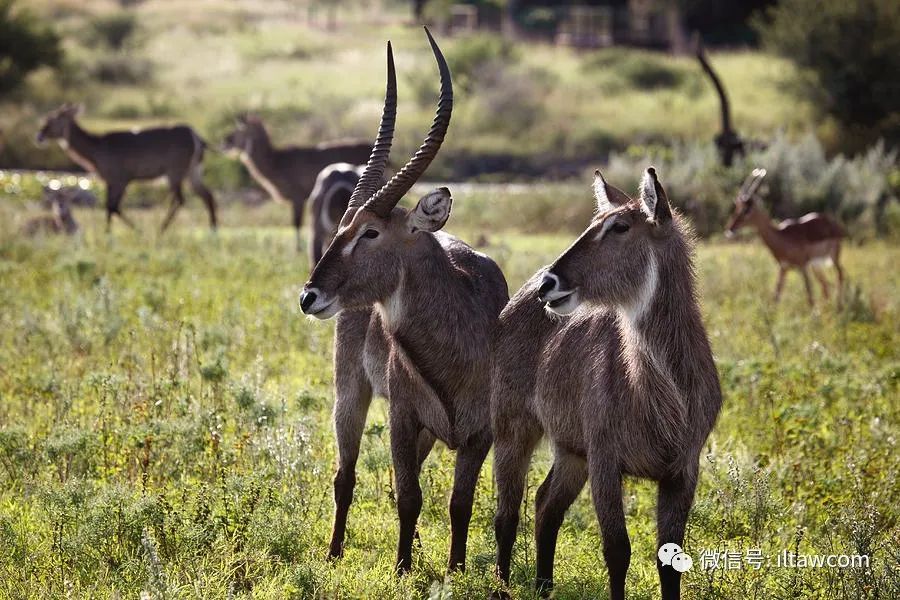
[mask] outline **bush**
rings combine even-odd
[[[824,94],[828,112],[847,128],[853,130],[861,127],[869,132],[869,141],[880,135],[890,135],[894,143],[900,141],[900,85],[896,75],[900,70],[900,4],[893,0],[859,0],[852,2],[841,0],[784,0],[769,11],[767,22],[758,22],[758,28],[767,46],[810,71],[805,85],[806,93],[816,101]]]
[[[649,164],[655,165],[672,202],[690,216],[699,235],[706,236],[720,232],[732,208],[732,203],[740,184],[754,167],[761,166],[769,171],[761,191],[774,219],[796,217],[814,211],[830,213],[852,228],[871,225],[878,219],[879,201],[892,193],[888,181],[888,175],[897,163],[897,152],[888,150],[880,142],[854,158],[848,158],[842,155],[829,159],[818,139],[811,133],[795,141],[780,134],[765,149],[752,152],[729,169],[720,167],[713,145],[686,144],[669,147],[633,147],[622,153],[612,153],[605,174],[608,180],[630,192],[637,189],[638,178]]]
[[[92,20],[89,32],[89,41],[95,45],[102,45],[117,51],[122,50],[133,37],[138,28],[137,18],[133,13],[125,11],[97,17]]]
[[[27,74],[42,66],[56,67],[60,62],[62,57],[59,37],[51,28],[43,24],[29,11],[16,9],[16,0],[0,0],[0,94],[8,93],[19,86]]]
[[[153,67],[149,61],[123,55],[109,55],[97,59],[91,68],[91,73],[94,78],[104,83],[120,85],[147,83],[152,79]]]
[[[583,67],[586,71],[606,70],[615,73],[624,79],[627,84],[641,90],[649,90],[671,88],[677,87],[685,80],[686,74],[683,67],[675,65],[672,60],[657,53],[620,48],[610,48],[595,51],[584,60]]]

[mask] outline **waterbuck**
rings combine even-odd
[[[334,163],[344,162],[355,165],[365,163],[372,148],[372,143],[354,140],[329,142],[310,147],[291,146],[280,148],[275,147],[261,119],[254,115],[245,115],[238,118],[236,129],[227,135],[224,142],[224,149],[231,154],[237,154],[252,176],[269,194],[275,201],[291,203],[298,250],[301,242],[300,232],[303,222],[304,207],[316,181],[317,176],[324,167]]]
[[[843,271],[839,261],[842,239],[847,236],[844,228],[829,216],[821,213],[810,213],[797,219],[789,219],[774,224],[763,207],[757,192],[767,172],[757,167],[745,181],[735,199],[735,209],[726,227],[726,236],[732,236],[737,230],[746,225],[754,227],[779,265],[779,272],[776,284],[774,299],[776,304],[780,299],[786,274],[790,268],[797,268],[803,277],[809,306],[815,305],[808,271],[810,267],[821,285],[824,299],[829,299],[829,284],[821,267],[831,263],[837,272],[838,286],[838,304],[842,303]]]
[[[449,569],[464,569],[468,528],[478,474],[491,444],[489,405],[490,336],[508,296],[506,281],[496,264],[455,237],[439,232],[449,217],[452,200],[448,188],[438,188],[425,195],[411,211],[396,205],[434,159],[448,129],[452,107],[452,88],[449,70],[439,47],[425,29],[440,71],[441,89],[437,112],[429,133],[414,157],[379,190],[377,186],[387,163],[395,122],[397,97],[393,57],[388,43],[387,92],[378,136],[365,169],[354,190],[336,236],[316,266],[302,292],[299,305],[304,313],[323,320],[338,315],[335,337],[335,423],[339,462],[334,482],[335,514],[329,557],[342,556],[347,517],[355,483],[355,467],[368,408],[373,392],[389,399],[390,440],[400,526],[395,567],[402,573],[411,569],[413,538],[423,499],[418,479],[421,465],[437,438],[457,452],[453,489],[450,503],[451,537]]]
[[[103,134],[93,134],[83,129],[75,120],[81,108],[67,103],[47,116],[37,135],[37,141],[56,140],[72,160],[86,170],[103,179],[107,187],[107,229],[110,228],[113,215],[117,215],[124,223],[133,228],[133,224],[121,211],[121,201],[127,185],[132,181],[154,179],[163,176],[167,178],[172,194],[171,205],[160,229],[164,232],[185,201],[182,189],[183,179],[188,178],[192,188],[203,200],[209,213],[211,227],[215,229],[217,225],[215,199],[202,180],[202,160],[207,143],[190,127],[185,125],[129,131],[116,131]]]
[[[643,176],[639,201],[606,183],[598,170],[594,184],[598,212],[584,233],[548,267],[538,272],[515,294],[500,316],[493,357],[491,404],[498,506],[495,522],[498,576],[507,583],[526,475],[532,453],[543,434],[548,436],[555,456],[552,468],[536,494],[535,522],[537,587],[544,592],[552,588],[555,545],[564,514],[588,479],[601,530],[612,600],[622,599],[631,554],[622,501],[622,481],[625,474],[658,481],[657,544],[681,544],[697,481],[701,448],[713,426],[722,402],[719,381],[696,297],[691,234],[679,215],[674,213],[652,167]],[[680,573],[658,562],[663,598],[679,598]]]
[[[325,167],[318,175],[311,195],[312,203],[312,232],[310,251],[311,269],[316,265],[333,238],[343,215],[346,211],[351,196],[364,170],[364,165],[351,165],[347,163],[337,163]]]

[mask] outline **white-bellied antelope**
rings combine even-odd
[[[441,88],[436,116],[425,141],[410,161],[379,190],[393,137],[397,98],[393,59],[389,43],[387,89],[378,136],[365,169],[352,194],[336,235],[313,271],[300,296],[301,311],[322,320],[338,315],[335,337],[335,426],[340,464],[334,481],[335,515],[329,557],[342,555],[348,511],[355,483],[355,469],[368,408],[373,392],[388,398],[390,436],[400,528],[395,565],[401,573],[411,568],[413,538],[423,499],[419,481],[420,466],[437,439],[457,451],[453,489],[449,507],[451,526],[449,569],[464,568],[468,528],[478,474],[491,444],[489,409],[490,337],[509,294],[503,274],[493,261],[454,237],[439,231],[449,218],[452,200],[448,188],[438,188],[423,196],[411,211],[396,205],[435,158],[447,130],[452,110],[452,87],[449,68],[430,32],[428,38],[439,67]]]
[[[160,229],[165,230],[185,201],[182,189],[183,179],[188,178],[192,188],[203,200],[209,213],[211,228],[217,227],[215,199],[202,180],[202,160],[207,143],[190,127],[185,125],[129,131],[119,131],[97,134],[86,131],[76,121],[80,108],[71,104],[66,104],[48,115],[37,135],[37,141],[56,140],[75,163],[104,180],[107,187],[107,229],[111,226],[112,216],[116,215],[129,226],[134,227],[121,211],[121,201],[127,185],[132,181],[153,179],[166,176],[173,196],[171,205]]]
[[[726,235],[733,235],[740,227],[753,226],[780,266],[774,296],[775,302],[779,302],[787,270],[794,268],[799,270],[803,278],[809,305],[814,306],[813,294],[808,271],[810,267],[820,283],[825,300],[829,298],[829,284],[821,268],[830,262],[837,272],[838,286],[838,302],[841,303],[844,274],[839,261],[842,239],[847,236],[844,228],[829,216],[821,213],[810,213],[797,219],[788,219],[776,224],[771,219],[763,207],[757,192],[766,174],[766,169],[756,168],[745,181],[735,199],[735,209],[726,227]]]
[[[652,167],[644,174],[638,201],[606,183],[598,170],[594,184],[597,214],[582,235],[549,266],[538,272],[515,294],[501,314],[493,357],[491,405],[498,504],[495,525],[498,576],[507,583],[529,462],[540,437],[547,436],[554,452],[553,466],[537,492],[535,506],[537,587],[545,593],[551,588],[557,535],[566,511],[588,480],[601,531],[612,600],[623,600],[631,552],[623,508],[622,481],[626,474],[658,482],[657,529],[658,548],[667,543],[683,544],[686,523],[697,483],[700,453],[722,404],[719,380],[697,301],[691,235],[681,217],[674,213]],[[680,573],[657,562],[663,598],[679,598]]]

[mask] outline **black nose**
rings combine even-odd
[[[308,311],[315,302],[317,298],[317,295],[314,291],[304,290],[300,298],[300,306],[303,313],[307,313]]]
[[[557,284],[557,280],[549,275],[550,274],[545,274],[543,278],[540,286],[538,290],[538,296],[542,298],[549,292],[555,288]]]

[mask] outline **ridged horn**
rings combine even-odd
[[[439,67],[441,87],[437,110],[430,130],[423,143],[415,154],[399,172],[365,203],[364,207],[385,218],[399,201],[425,171],[436,155],[443,141],[448,128],[452,111],[453,93],[450,72],[443,54],[426,26],[425,31]]]
[[[348,205],[347,211],[354,211],[364,205],[366,201],[370,199],[377,189],[382,179],[390,153],[396,119],[397,97],[396,76],[391,43],[387,42],[387,83],[383,111],[377,137],[364,170],[355,187]]]

